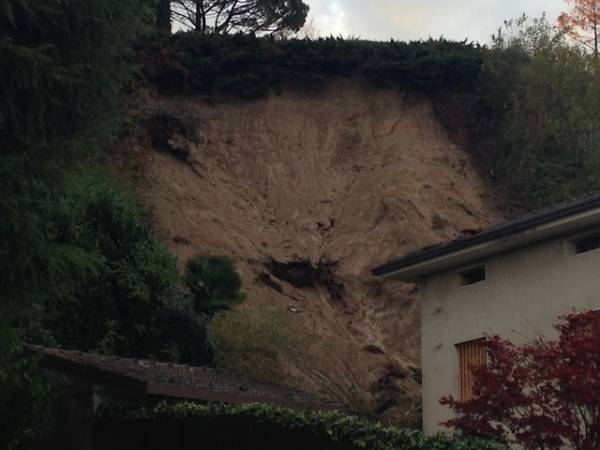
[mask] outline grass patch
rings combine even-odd
[[[283,362],[293,356],[294,357],[306,347],[306,337],[302,334],[297,326],[290,321],[285,312],[269,308],[263,307],[255,310],[236,309],[218,313],[210,323],[209,329],[216,348],[215,362],[218,367],[247,376],[258,381],[270,383],[280,381],[284,368]]]

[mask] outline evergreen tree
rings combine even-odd
[[[156,24],[159,31],[169,34],[171,33],[171,0],[157,0],[156,11]]]
[[[43,344],[201,364],[212,360],[212,348],[206,332],[206,316],[195,312],[189,297],[181,294],[183,284],[174,259],[152,235],[147,218],[135,201],[114,186],[114,181],[89,175],[86,161],[95,159],[106,143],[115,138],[118,128],[123,94],[137,68],[132,57],[134,43],[152,29],[152,0],[3,0],[0,5],[0,91],[3,100],[0,105],[0,269],[3,275],[0,279],[0,337],[16,328],[21,339]],[[10,367],[0,367],[0,373],[10,371]],[[174,327],[186,332],[173,334]]]
[[[284,31],[298,31],[305,23],[309,8],[302,0],[174,0],[174,18],[185,26],[206,34],[257,33],[267,34]]]

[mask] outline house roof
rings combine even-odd
[[[600,224],[600,194],[594,194],[531,213],[518,218],[489,228],[472,235],[459,238],[449,242],[427,247],[405,255],[373,269],[372,274],[376,276],[395,277],[405,281],[414,281],[428,274],[458,266],[468,264],[489,256],[558,236],[576,232]]]
[[[316,410],[343,409],[339,404],[293,389],[280,386],[256,383],[234,374],[207,367],[197,367],[138,359],[125,358],[29,345],[27,349],[40,355],[42,367],[60,373],[67,373],[90,381],[121,388],[143,395],[154,395],[164,397],[225,403],[263,403],[294,408]]]

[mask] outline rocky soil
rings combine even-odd
[[[389,90],[374,90],[349,81],[338,82],[321,91],[308,93],[290,91],[252,102],[210,100],[198,98],[154,98],[148,108],[148,139],[143,145],[145,154],[144,195],[154,212],[158,228],[181,261],[200,252],[233,256],[242,274],[247,298],[242,308],[274,307],[286,312],[288,320],[309,336],[310,358],[290,359],[282,379],[310,391],[330,392],[326,383],[350,386],[359,393],[366,409],[382,418],[406,423],[417,418],[419,388],[412,371],[419,366],[419,309],[416,286],[394,281],[382,283],[370,276],[370,268],[406,252],[455,237],[463,231],[489,226],[500,218],[492,190],[478,174],[466,153],[453,144],[436,118],[430,101]]]

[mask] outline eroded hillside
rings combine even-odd
[[[328,379],[357,383],[370,410],[384,417],[401,421],[412,420],[419,393],[411,368],[419,365],[419,323],[415,287],[397,282],[377,283],[368,271],[374,266],[407,251],[458,236],[462,231],[485,227],[499,219],[491,191],[477,173],[465,152],[455,146],[437,120],[429,101],[388,90],[367,89],[350,82],[339,82],[324,90],[308,94],[294,91],[251,102],[164,98],[155,99],[148,113],[164,120],[153,120],[147,145],[171,151],[148,151],[145,167],[145,196],[153,209],[159,230],[181,261],[200,252],[233,256],[242,274],[247,295],[243,308],[259,308],[266,304],[284,311],[288,319],[310,336],[310,358],[300,363],[292,358],[287,364],[288,382],[309,390],[322,390],[322,377],[311,377],[311,373],[325,373]],[[284,265],[305,260],[322,269],[312,279],[308,265]]]

